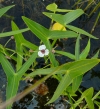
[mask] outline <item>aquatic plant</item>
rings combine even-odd
[[[55,27],[52,29],[48,29],[24,16],[22,18],[25,23],[28,27],[29,28],[23,29],[19,29],[15,23],[13,21],[11,22],[12,30],[11,32],[2,33],[1,32],[0,37],[4,37],[13,35],[15,42],[16,47],[15,50],[9,49],[5,46],[0,45],[0,62],[6,74],[7,78],[6,99],[8,102],[0,107],[1,108],[5,107],[7,105],[6,109],[10,109],[13,102],[20,99],[50,77],[52,77],[58,80],[59,82],[58,86],[53,96],[50,101],[49,100],[47,104],[54,102],[60,95],[64,95],[68,96],[69,100],[65,102],[70,102],[71,109],[73,108],[74,109],[81,104],[83,99],[85,99],[86,103],[86,104],[81,106],[87,106],[91,109],[94,109],[94,100],[97,105],[100,103],[97,103],[95,99],[97,98],[100,93],[99,91],[96,96],[96,97],[93,98],[93,88],[88,89],[83,92],[80,91],[82,96],[77,101],[73,100],[73,96],[76,95],[75,92],[78,91],[80,84],[81,84],[83,75],[88,71],[98,64],[100,61],[97,57],[98,57],[99,52],[98,52],[90,59],[86,59],[90,50],[90,39],[99,39],[94,36],[83,30],[74,26],[70,25],[70,23],[79,17],[83,14],[84,14],[84,11],[80,9],[72,10],[59,9],[55,3],[48,5],[46,9],[52,12],[44,12],[42,13],[51,19],[52,26],[54,21],[61,25],[61,28],[58,30],[54,29],[57,27]],[[68,38],[66,39],[72,38],[76,38],[75,50],[75,54],[70,53],[68,52],[56,50],[54,46],[57,40],[58,39],[62,39],[64,38]],[[44,77],[43,78],[39,80],[27,89],[21,93],[16,96],[19,84],[20,81],[31,77],[33,78],[37,75],[44,75]],[[39,47],[36,45],[28,41],[23,37],[22,32],[28,31],[29,30],[39,38],[41,43]],[[56,54],[55,53],[66,56],[67,57],[73,60],[73,61],[60,65],[56,58]],[[88,37],[89,39],[87,45],[84,50],[80,53],[80,43],[81,35],[89,36]],[[36,62],[37,57],[38,58],[44,58],[45,62],[45,66],[49,66],[51,68],[45,68],[35,69]],[[15,60],[16,65],[14,69],[13,67],[9,61],[9,59]],[[28,69],[34,69],[31,73],[26,76],[25,74]],[[66,12],[66,14],[56,14],[56,12]],[[51,43],[50,41],[52,38],[53,42]],[[5,13],[5,10],[1,12]],[[9,8],[6,7],[8,11]],[[43,56],[46,55],[46,57]],[[11,5],[10,8],[12,7]],[[39,55],[40,57],[37,56]],[[10,58],[5,58],[8,57]]]

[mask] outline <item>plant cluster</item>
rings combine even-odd
[[[22,92],[24,92],[20,98],[24,96],[50,77],[56,78],[59,82],[59,83],[55,91],[53,96],[50,101],[49,100],[47,104],[51,103],[58,99],[59,95],[66,95],[69,99],[65,101],[70,104],[70,109],[74,109],[77,107],[84,109],[88,108],[93,109],[94,109],[94,105],[98,106],[98,108],[100,104],[97,100],[100,96],[100,91],[96,94],[94,96],[94,90],[92,87],[82,92],[79,88],[82,81],[82,78],[84,74],[95,66],[100,62],[100,59],[97,58],[99,53],[99,50],[91,59],[87,59],[90,49],[90,39],[99,39],[94,36],[83,30],[74,26],[70,25],[70,23],[85,13],[82,9],[70,10],[63,9],[59,9],[55,3],[54,3],[47,6],[46,9],[50,11],[51,12],[43,12],[44,15],[51,19],[51,25],[50,29],[48,29],[39,24],[24,16],[22,16],[23,21],[24,21],[27,26],[27,28],[23,29],[19,29],[17,25],[16,25],[14,21],[11,22],[12,31],[10,32],[1,33],[0,36],[1,37],[13,36],[13,38],[15,41],[15,50],[7,48],[7,47],[0,44],[0,62],[4,70],[7,77],[6,99],[7,100],[11,99],[12,97],[16,96],[19,84],[20,81],[29,78],[33,78],[37,75],[44,75],[44,77],[35,83],[26,90]],[[75,50],[75,54],[73,54],[69,52],[62,51],[54,49],[57,39],[62,39],[64,38],[76,38]],[[40,40],[40,45],[39,47],[25,39],[22,33],[30,30],[33,34],[35,34]],[[65,56],[71,59],[73,61],[60,65],[56,58],[56,54],[64,55]],[[86,46],[82,52],[80,52],[80,44],[81,36],[84,35],[88,37],[88,41]],[[36,59],[38,58],[44,58],[45,62],[45,68],[35,69],[36,63]],[[0,16],[1,16],[8,10],[14,6],[8,6],[1,9],[0,10]],[[81,93],[81,97],[77,100],[74,99],[74,96],[77,96],[75,91],[79,91]],[[9,61],[10,59],[14,60],[16,64],[16,68],[13,68],[13,67]],[[32,72],[30,74],[26,75],[26,71],[29,70],[30,68]],[[13,101],[6,108],[6,109],[10,109]],[[85,101],[85,105],[81,105],[83,101]],[[12,100],[19,100],[16,97]],[[50,41],[52,38],[53,42],[51,43]],[[61,14],[64,12],[66,14]],[[60,12],[60,14],[57,13],[58,12]],[[49,68],[46,67],[48,66]],[[1,107],[2,109],[2,104]]]

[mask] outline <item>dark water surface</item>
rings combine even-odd
[[[22,21],[21,16],[25,16],[39,23],[47,28],[49,28],[50,24],[50,19],[43,15],[42,12],[46,11],[45,7],[49,4],[55,2],[57,3],[59,8],[68,9],[72,9],[72,8],[73,4],[75,3],[74,0],[4,0],[1,4],[0,6],[7,6],[12,4],[16,4],[16,6],[7,12],[8,15],[13,16],[14,16],[14,20],[17,25],[21,28],[24,28],[25,26],[24,22]],[[58,83],[57,80],[51,78],[46,81],[46,85],[47,85],[49,89],[49,93],[47,95],[43,96],[38,95],[33,92],[29,94],[18,102],[14,103],[13,108],[14,109],[68,109],[68,105],[63,101],[61,97],[53,104],[46,106],[43,105],[52,97],[52,96],[56,88]],[[81,85],[84,88],[94,87],[95,91],[99,91],[100,89],[100,65],[98,65],[90,71],[84,75],[83,81]],[[72,23],[73,25],[83,29],[89,32],[90,32],[93,26],[99,10],[89,18],[86,17],[86,15],[81,16],[81,17],[73,22]],[[65,51],[69,51],[74,54],[75,43],[75,39],[71,39],[66,40],[60,40],[62,41],[58,43],[59,45],[59,47],[58,48]],[[0,102],[4,101],[5,99],[5,90],[7,81],[6,80],[6,76],[4,72],[0,66]],[[11,22],[12,18],[9,18],[3,17],[1,18],[0,19],[0,32],[4,32],[12,30],[11,29]],[[91,39],[91,50],[89,56],[88,55],[89,58],[93,56],[97,51],[100,47],[100,39],[99,40],[95,40]],[[26,34],[24,33],[26,39],[37,45],[39,45],[40,44],[38,38],[35,36],[30,32],[29,32]],[[99,21],[98,25],[97,25],[92,34],[99,38],[100,38],[100,21]],[[61,64],[62,64],[67,62],[71,60],[63,56],[59,56],[61,57],[57,57],[57,58]],[[28,85],[28,83],[24,82],[21,81],[19,89],[19,92],[26,88]],[[82,48],[83,50],[87,43],[88,38],[84,38],[81,42],[81,50]],[[0,38],[0,44],[2,44],[4,45],[9,38],[9,37],[5,38]],[[6,46],[13,49],[15,46],[13,40]],[[38,60],[40,64],[39,65],[40,68],[43,64],[43,60],[41,59],[42,60]],[[86,12],[89,13],[89,10]],[[76,7],[73,8],[74,10]]]

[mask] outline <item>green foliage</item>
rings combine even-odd
[[[65,27],[69,28],[69,29],[74,31],[80,34],[82,34],[94,39],[99,39],[97,38],[85,31],[79,28],[75,27],[71,25],[68,25]]]
[[[84,59],[88,56],[90,49],[90,38],[89,40],[86,47],[85,48],[80,55],[79,59],[80,57],[80,59]]]
[[[49,102],[48,103],[54,102],[62,93],[72,82],[74,78],[84,74],[85,73],[99,63],[99,60],[98,59],[94,60],[96,59],[92,60],[93,59],[87,60],[88,59],[84,60],[83,60],[72,62],[66,65],[64,65],[63,69],[65,69],[65,71],[63,71],[65,74],[59,84],[53,96]]]
[[[51,3],[53,4],[49,4],[46,8],[46,9],[55,13],[56,12],[69,12],[74,10],[72,10],[60,9],[58,7],[55,3]]]
[[[19,30],[8,32],[2,33],[1,32],[0,37],[4,37],[13,35],[21,33],[29,30],[28,28],[20,30]]]
[[[75,58],[76,56],[75,60],[79,60],[80,50],[80,34],[77,38],[75,48]]]
[[[97,39],[96,37],[81,29],[68,24],[75,20],[83,14],[84,14],[84,11],[80,9],[73,10],[69,10],[59,9],[55,3],[54,3],[47,6],[46,9],[53,12],[53,13],[47,12],[43,12],[43,14],[50,18],[53,21],[57,22],[67,28],[69,28],[65,31],[59,30],[52,30],[48,29],[24,16],[22,18],[25,23],[28,27],[29,28],[23,29],[19,29],[16,24],[12,21],[11,23],[12,31],[10,32],[2,33],[1,32],[0,37],[4,37],[13,35],[14,36],[15,44],[15,50],[9,49],[6,46],[0,45],[0,62],[4,70],[7,77],[7,82],[8,80],[6,91],[6,98],[7,100],[11,98],[17,94],[19,83],[26,71],[30,69],[34,69],[34,67],[36,64],[36,58],[38,58],[38,55],[39,47],[26,40],[22,34],[22,32],[28,31],[29,30],[34,34],[40,39],[41,43],[45,44],[45,45],[49,51],[49,55],[44,58],[46,66],[44,67],[48,66],[47,60],[48,61],[49,59],[50,64],[50,68],[40,69],[35,69],[35,71],[30,74],[27,75],[23,80],[30,77],[34,77],[37,75],[44,75],[44,77],[31,87],[28,91],[29,92],[34,88],[50,77],[54,77],[54,78],[58,79],[59,83],[57,88],[53,96],[49,102],[47,104],[54,102],[60,95],[68,95],[69,99],[71,100],[72,99],[72,95],[76,95],[75,92],[78,91],[80,85],[84,74],[95,66],[100,62],[99,58],[98,60],[97,58],[99,54],[99,50],[92,58],[93,59],[86,59],[89,53],[90,49],[90,38]],[[59,40],[64,38],[76,38],[75,50],[75,54],[72,54],[68,52],[55,50],[53,51],[53,47],[55,44],[57,39]],[[94,109],[94,103],[92,99],[93,95],[93,88],[89,88],[81,94],[81,98],[73,103],[72,103],[71,107],[77,107],[80,103],[84,98],[89,108]],[[56,54],[64,55],[65,56],[73,60],[74,61],[70,62],[60,65],[56,59]],[[89,37],[89,39],[87,45],[84,50],[81,53],[80,46],[81,35],[85,35]],[[16,63],[16,65],[14,69],[11,64],[6,57],[7,56],[11,58],[9,59],[13,59]],[[9,6],[2,9],[0,9],[2,12],[1,11],[1,16],[9,9],[14,6]],[[67,12],[65,15],[59,14],[54,13],[56,12]],[[10,104],[6,109],[10,109],[12,104]],[[53,44],[50,41],[51,38],[54,41]],[[30,54],[29,50],[33,50],[32,54],[31,52]],[[94,102],[98,104],[96,101]]]
[[[72,54],[68,52],[60,51],[56,50],[55,53],[63,55],[73,60],[75,60],[75,55]]]
[[[14,70],[11,65],[2,53],[0,53],[0,61],[3,68],[6,74],[8,82],[6,90],[6,98],[9,99],[16,95],[17,93],[18,88],[19,84],[19,82],[20,80],[27,70],[28,68],[29,70],[30,65],[34,62],[37,57],[37,52],[33,53],[33,55],[27,60],[28,61],[24,63],[22,67],[21,65],[20,71],[19,69],[16,73]],[[11,106],[8,106],[7,109],[10,109]]]
[[[88,89],[82,93],[82,95],[85,99],[90,109],[94,109],[94,105],[92,100],[93,92],[93,88],[90,88]]]
[[[65,25],[68,24],[75,20],[76,19],[84,13],[81,9],[76,9],[78,10],[75,10],[71,12],[64,14],[66,15],[57,14],[53,13],[43,12],[43,14],[57,22],[63,25],[63,26],[67,26]],[[60,19],[59,20],[59,18],[60,18]]]
[[[54,3],[52,4],[47,6],[46,9],[51,11],[56,12],[57,11],[57,7],[59,7]]]
[[[0,17],[2,17],[2,15],[3,15],[11,8],[15,6],[13,5],[11,6],[7,6],[3,8],[0,9]]]

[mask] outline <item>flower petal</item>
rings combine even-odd
[[[49,54],[49,50],[47,49],[46,48],[45,53],[44,55],[48,55]]]
[[[44,54],[40,51],[38,51],[38,56],[40,57],[44,57]]]
[[[40,45],[39,47],[39,51],[40,50],[46,49],[46,46],[44,45]]]

